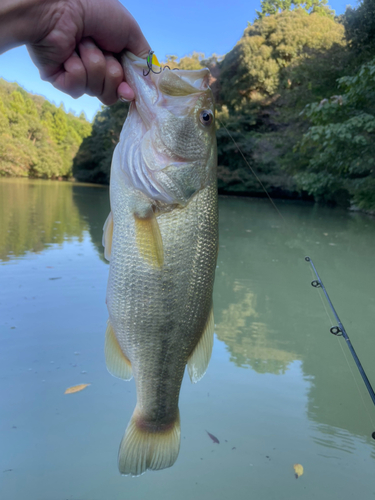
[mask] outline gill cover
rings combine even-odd
[[[195,194],[209,183],[211,173],[209,167],[211,156],[216,153],[214,125],[205,126],[199,121],[200,113],[205,110],[213,116],[214,112],[212,93],[208,85],[209,69],[189,71],[174,71],[165,69],[159,73],[147,72],[148,62],[127,52],[122,59],[126,79],[135,91],[135,101],[131,103],[129,113],[123,128],[114,158],[120,163],[120,167],[126,179],[126,184],[137,192],[142,193],[151,204],[155,203],[160,206],[174,204],[185,206]]]

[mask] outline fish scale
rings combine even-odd
[[[196,382],[205,374],[211,354],[214,328],[212,298],[218,244],[217,159],[212,93],[208,86],[208,70],[174,72],[167,70],[156,75],[152,73],[144,75],[144,62],[129,53],[122,59],[127,80],[135,90],[136,98],[131,107],[113,156],[110,188],[111,212],[104,227],[105,256],[111,260],[107,291],[107,305],[109,313],[105,351],[108,371],[128,381],[134,375],[137,393],[137,404],[120,446],[119,468],[122,474],[140,475],[148,469],[160,469],[171,466],[177,458],[180,444],[179,394],[186,364],[192,381]],[[203,112],[206,119],[199,118]]]
[[[154,349],[152,363],[150,359],[150,348],[156,336],[164,335],[168,340],[169,349],[173,350],[177,347],[182,356],[169,360],[172,374],[176,369],[177,377],[167,381],[168,390],[174,394],[179,393],[180,385],[187,359],[201,334],[211,306],[217,237],[217,205],[215,201],[216,185],[214,184],[201,191],[186,208],[161,215],[157,218],[162,236],[165,253],[165,260],[163,269],[152,270],[139,255],[135,241],[135,233],[130,208],[123,204],[124,212],[118,215],[119,222],[114,225],[113,248],[121,248],[121,252],[113,252],[108,288],[110,318],[115,330],[120,346],[127,355],[132,364],[133,373],[137,381],[137,391],[140,405],[145,399],[149,405],[153,388],[149,383],[159,368],[160,362],[166,355],[162,348],[160,352]],[[138,279],[129,281],[131,275],[136,275]],[[152,302],[152,309],[146,306]],[[170,304],[174,304],[174,310],[171,310]],[[127,198],[125,190],[122,195]]]

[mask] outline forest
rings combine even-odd
[[[0,176],[12,176],[36,178],[66,179],[72,176],[73,159],[77,153],[83,139],[90,135],[92,127],[83,114],[79,118],[71,113],[66,113],[62,106],[58,108],[42,97],[28,93],[16,83],[10,83],[0,78]]]
[[[210,68],[212,75],[211,84],[217,104],[218,175],[219,191],[228,194],[265,196],[256,175],[272,197],[311,199],[320,202],[371,211],[375,210],[375,3],[371,0],[362,0],[355,9],[348,7],[344,15],[336,16],[324,0],[261,0],[256,20],[245,27],[243,35],[232,50],[223,56],[194,53],[180,59],[170,54],[163,63],[172,68],[195,69],[205,66]],[[38,96],[31,96],[15,85],[0,80],[0,175],[18,175],[47,178],[73,178],[77,180],[105,184],[109,182],[111,158],[129,106],[120,102],[110,107],[105,107],[96,115],[92,126],[82,117],[75,117]]]

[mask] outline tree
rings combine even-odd
[[[344,17],[334,18],[325,0],[262,0],[258,19],[246,28],[243,36],[232,50],[222,58],[215,56],[206,60],[204,55],[196,52],[180,59],[168,55],[166,63],[170,68],[193,69],[209,66],[213,77],[211,81],[217,104],[218,173],[219,187],[222,191],[259,195],[264,192],[249,167],[253,168],[271,196],[309,196],[321,201],[348,204],[351,199],[359,206],[370,208],[374,194],[372,159],[375,155],[372,144],[375,140],[373,129],[375,117],[372,83],[372,59],[375,47],[375,8],[372,0],[362,0],[357,10],[348,9]],[[74,174],[77,179],[108,183],[111,159],[127,111],[120,103],[112,108],[104,108],[95,119],[92,136],[84,140],[74,161]],[[248,165],[244,161],[241,152],[245,155]],[[337,79],[341,84],[337,90]]]
[[[76,118],[72,113],[66,114],[63,107],[58,108],[39,96],[31,95],[19,86],[0,80],[0,175],[12,175],[51,178],[66,177],[72,176],[72,161],[82,140],[90,134],[92,125],[83,117]]]
[[[122,127],[126,118],[129,107],[126,103],[119,102],[110,107],[102,107],[102,109],[96,116],[93,123],[91,135],[84,139],[74,159],[73,170],[73,174],[76,179],[81,181],[108,184],[110,176],[110,170],[113,152],[119,140]]]
[[[290,12],[284,12],[257,20],[245,30],[244,35],[232,50],[224,58],[220,66],[221,72],[220,76],[221,88],[220,101],[226,101],[233,109],[237,105],[242,106],[247,100],[258,101],[262,98],[274,95],[282,82],[283,70],[292,64],[296,65],[309,58],[314,56],[314,51],[328,51],[335,43],[343,47],[345,43],[343,26],[332,19],[315,14],[309,15],[300,8]]]
[[[316,13],[329,16],[333,18],[335,13],[327,6],[328,0],[261,0],[261,11],[256,11],[259,20],[263,18],[263,17],[273,15],[281,12],[286,11],[292,10],[292,8],[299,8],[304,10],[309,13]]]
[[[166,55],[167,59],[165,63],[162,64],[162,66],[166,65],[172,69],[179,68],[177,69],[191,70],[195,70],[200,69],[204,66],[203,62],[205,58],[204,53],[193,52],[193,54],[182,57],[178,62],[178,57],[174,55]]]
[[[303,113],[312,124],[300,142],[297,147],[306,157],[306,163],[301,172],[297,173],[296,178],[302,188],[313,194],[316,199],[333,202],[352,198],[354,203],[362,209],[375,210],[375,58],[369,63],[362,65],[356,75],[339,79],[338,86],[342,94],[308,105]]]
[[[9,125],[9,121],[7,115],[5,106],[0,96],[0,134],[4,134],[8,129]]]
[[[348,7],[343,18],[343,22],[345,27],[347,39],[357,65],[369,60],[373,56],[375,49],[375,4],[373,0],[361,0],[357,9],[355,9]]]
[[[247,160],[273,196],[297,196],[297,187],[289,171],[283,167],[296,161],[299,153],[293,152],[293,147],[307,129],[307,125],[299,115],[305,105],[315,99],[321,99],[329,92],[335,93],[335,80],[344,74],[346,55],[344,32],[343,26],[333,19],[313,13],[309,14],[300,8],[264,17],[248,26],[241,39],[219,64],[220,71],[219,80],[220,91],[218,97],[219,121],[225,123],[241,149],[246,152]],[[218,141],[219,165],[219,180],[234,190],[258,195],[263,191],[219,122]]]

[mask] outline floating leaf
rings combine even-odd
[[[302,476],[304,470],[302,465],[300,464],[294,464],[293,469],[294,467],[295,476],[297,480],[298,478],[298,477]]]
[[[217,437],[207,431],[206,431],[208,435],[212,440],[213,442],[218,444],[220,443]]]
[[[67,388],[64,394],[68,394],[75,393],[81,391],[91,384],[78,384],[80,385],[73,386],[69,388]]]

